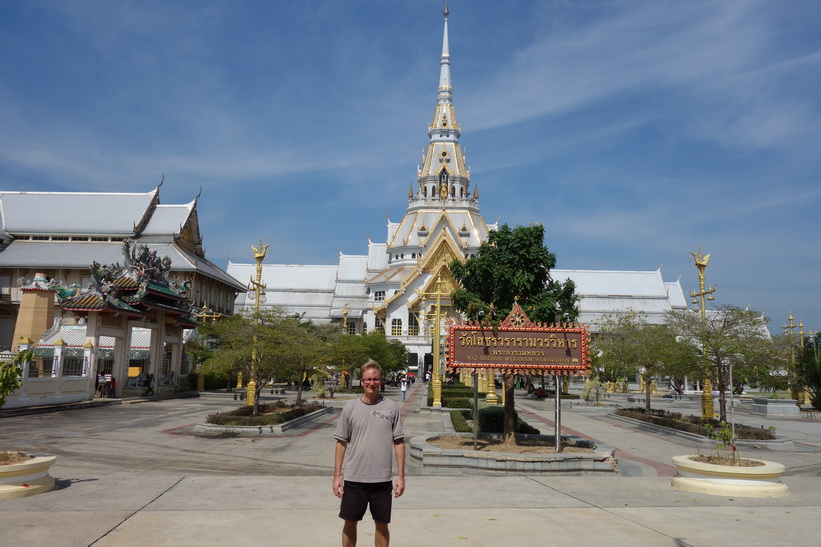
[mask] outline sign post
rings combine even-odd
[[[555,417],[556,431],[555,435],[556,452],[561,452],[561,404],[562,376],[584,372],[589,368],[589,333],[587,326],[578,324],[555,324],[547,325],[532,323],[517,302],[507,318],[496,328],[481,322],[470,322],[452,325],[449,330],[448,343],[451,360],[450,367],[456,369],[463,368],[475,373],[480,369],[501,369],[513,373],[535,371],[548,372],[555,375],[556,410]]]

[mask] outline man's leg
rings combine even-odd
[[[358,521],[350,521],[346,520],[344,523],[342,537],[342,547],[355,547],[357,540],[357,529]]]
[[[375,521],[375,547],[388,547],[390,542],[389,524]]]

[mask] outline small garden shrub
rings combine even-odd
[[[651,409],[648,414],[644,408],[617,409],[615,414],[657,425],[708,437],[710,432],[710,428],[721,428],[719,420],[715,419],[705,420],[698,416],[684,416],[680,413],[673,413],[658,409]],[[772,440],[776,438],[775,432],[769,429],[758,428],[741,424],[735,424],[736,439],[755,440]]]
[[[251,415],[253,408],[247,404],[231,411],[209,415],[206,421],[211,424],[218,425],[251,426],[277,425],[323,408],[319,403],[313,402],[299,406],[288,406],[279,401],[260,405],[259,410],[260,414],[256,416]]]
[[[470,411],[466,410],[450,412],[451,420],[452,423],[456,432],[463,433],[467,433],[473,431],[472,427],[468,425],[467,420],[471,415]]]

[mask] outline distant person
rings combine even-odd
[[[403,403],[406,399],[406,395],[408,387],[408,382],[407,378],[403,378],[400,383],[400,387],[402,396]]]
[[[116,396],[116,381],[114,377],[112,376],[110,381],[109,384],[109,395],[108,393],[109,398],[115,398]]]
[[[368,506],[375,524],[375,545],[388,546],[390,541],[389,524],[391,519],[392,495],[399,498],[405,490],[404,472],[405,456],[404,434],[401,422],[398,403],[383,397],[379,391],[383,382],[381,368],[377,362],[370,360],[362,366],[360,377],[365,393],[344,406],[334,434],[336,441],[334,474],[332,492],[342,500],[338,516],[344,520],[342,546],[356,546],[358,522],[362,520]],[[392,456],[394,452],[397,460],[397,480],[392,484]]]

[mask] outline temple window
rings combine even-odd
[[[374,331],[383,334],[385,334],[385,329],[383,321],[378,317],[376,317],[375,320]]]
[[[391,323],[391,336],[402,336],[402,319],[393,319]]]
[[[419,336],[419,325],[418,320],[416,315],[411,312],[408,317],[408,336]]]
[[[385,297],[386,291],[382,290],[383,291],[375,291],[374,294],[374,301],[379,302],[385,301]]]

